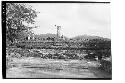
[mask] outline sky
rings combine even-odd
[[[110,21],[110,4],[98,3],[31,3],[27,5],[31,5],[33,9],[35,9],[38,13],[39,11],[37,18],[34,20],[36,21],[35,24],[36,25],[39,27],[32,30],[35,34],[45,34],[49,33],[56,34],[56,29],[55,25],[57,25],[61,26],[61,34],[65,36],[70,38],[73,37],[80,35],[86,35],[99,36],[107,38],[111,38],[111,34]]]

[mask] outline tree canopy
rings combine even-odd
[[[25,4],[15,3],[6,3],[6,37],[9,41],[13,42],[14,40],[18,38],[18,36],[20,33],[21,32],[25,30],[29,30],[30,29],[34,27],[30,27],[24,24],[23,22],[30,24],[34,24],[35,20],[34,20],[37,16],[37,12],[30,7],[26,6]]]

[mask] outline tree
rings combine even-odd
[[[89,54],[85,56],[85,58],[89,58],[94,59],[97,57],[98,57],[98,60],[102,60],[102,58],[106,58],[111,56],[111,41],[107,40],[109,41],[99,40],[94,41],[96,40],[93,41],[92,39],[91,41],[89,41],[88,45],[85,47],[90,48],[94,48],[90,50],[86,50],[86,53]]]
[[[37,17],[37,12],[30,7],[26,6],[25,4],[13,3],[6,3],[6,37],[9,41],[14,42],[16,38],[17,40],[18,36],[20,33],[21,32],[25,30],[27,31],[32,28],[34,27],[32,27],[26,26],[23,22],[30,24],[34,24],[35,20],[34,22],[35,17]]]

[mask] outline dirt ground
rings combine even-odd
[[[11,68],[8,68],[6,71],[6,77],[9,78],[111,78],[111,75],[105,72],[103,72],[97,69],[97,68],[99,64],[98,62],[94,62],[90,61],[89,62],[85,60],[66,60],[68,61],[62,60],[45,59],[43,59],[30,57],[28,58],[24,58],[20,59],[16,58],[13,58],[13,60],[10,64],[15,66]]]

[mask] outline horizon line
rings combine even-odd
[[[111,40],[111,36],[110,38],[97,35],[92,35],[84,34],[82,35],[77,35],[73,37],[69,37],[64,35],[63,36],[67,38],[72,38],[80,36],[89,36],[98,37],[107,38]],[[48,33],[42,34],[38,34],[32,33],[35,35],[42,35],[51,34],[56,35],[58,34]],[[62,36],[62,35],[61,34],[61,36]]]

